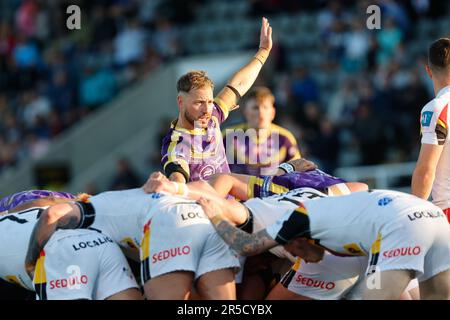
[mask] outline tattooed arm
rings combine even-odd
[[[218,233],[229,246],[238,254],[244,256],[249,256],[258,254],[278,245],[278,243],[264,230],[258,231],[260,232],[250,234],[234,226],[226,220],[223,214],[223,208],[213,201],[203,198],[198,200],[198,202],[202,207],[206,215],[208,216]]]
[[[28,249],[25,261],[25,267],[31,278],[34,271],[35,265],[40,253],[54,232],[58,229],[74,229],[80,224],[81,214],[79,207],[72,203],[56,204],[48,208],[43,212],[33,229],[29,243]]]

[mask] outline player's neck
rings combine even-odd
[[[444,88],[448,86],[450,86],[450,79],[444,79],[446,80],[438,79],[434,79],[433,83],[434,87],[435,95],[436,97],[440,91]]]
[[[176,126],[182,128],[189,130],[193,130],[195,126],[186,119],[180,115],[178,118]]]

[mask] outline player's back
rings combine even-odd
[[[306,214],[308,215],[312,239],[320,239],[320,243],[326,247],[337,252],[342,252],[342,249],[353,244],[357,244],[363,251],[368,252],[377,235],[382,228],[386,231],[386,226],[397,220],[406,218],[416,207],[419,212],[425,208],[435,209],[439,212],[439,209],[427,201],[406,193],[386,190],[369,190],[350,194],[345,196],[324,198],[317,201],[305,201],[303,204],[306,209]]]
[[[31,280],[27,274],[24,267],[25,258],[31,233],[39,217],[45,208],[33,208],[16,213],[0,216],[0,277],[10,282],[16,283],[25,287],[34,291]]]
[[[108,235],[122,247],[137,249],[140,245],[144,225],[151,219],[154,214],[163,210],[169,206],[177,205],[177,203],[189,201],[195,203],[191,200],[179,197],[166,195],[157,193],[147,194],[140,188],[120,191],[114,191],[104,192],[90,198],[89,200],[95,208],[95,219],[91,227],[99,230]]]
[[[248,200],[243,204],[254,214],[254,233],[273,223],[287,214],[295,210],[303,201],[325,197],[327,197],[327,195],[315,189],[304,187],[306,188],[297,188],[285,193],[273,195],[268,197],[260,198],[253,198]]]

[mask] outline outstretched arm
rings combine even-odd
[[[242,204],[232,199],[224,199],[228,193],[227,191],[222,195],[217,193],[215,189],[207,182],[203,181],[199,181],[188,183],[187,185],[170,181],[160,172],[154,172],[149,178],[142,188],[143,188],[146,193],[151,193],[155,192],[166,193],[174,195],[182,195],[194,200],[197,200],[203,197],[213,201],[223,207],[228,209],[223,213],[232,224],[239,225],[245,223],[248,217],[248,211]]]
[[[33,229],[30,240],[25,261],[25,266],[28,273],[31,277],[34,271],[35,265],[40,253],[50,238],[57,229],[72,229],[77,227],[80,223],[81,215],[79,207],[72,203],[56,204],[48,208],[44,211]]]
[[[146,193],[161,192],[165,192],[171,194],[178,194],[187,196],[192,199],[198,200],[201,196],[211,198],[215,196],[224,198],[229,194],[243,201],[248,200],[249,196],[248,191],[248,187],[251,175],[229,173],[227,174],[217,174],[212,176],[208,181],[209,182],[201,181],[191,182],[187,184],[188,188],[186,190],[178,188],[172,183],[160,172],[156,172],[151,174],[147,181],[142,187]],[[289,161],[292,165],[294,170],[299,172],[313,170],[318,167],[312,162],[303,158]],[[276,175],[281,175],[287,173],[281,169],[279,169]],[[188,193],[183,194],[184,190]]]
[[[258,75],[269,55],[272,45],[272,29],[267,19],[262,17],[262,21],[260,37],[259,49],[250,62],[234,74],[229,80],[226,87],[220,91],[216,98],[222,101],[228,106],[236,106],[236,101],[248,91],[255,81]],[[231,108],[232,111],[235,108]]]
[[[219,204],[205,198],[201,198],[197,201],[202,207],[204,211],[214,226],[217,232],[230,247],[237,253],[244,256],[249,256],[258,254],[278,245],[278,243],[273,238],[269,236],[265,229],[255,233],[250,234],[234,226],[224,218],[224,207],[220,206]]]

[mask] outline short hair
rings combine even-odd
[[[450,38],[440,38],[431,44],[428,51],[428,62],[429,66],[433,71],[446,73],[450,74]]]
[[[208,77],[206,71],[195,70],[187,73],[179,78],[177,82],[177,93],[184,92],[188,92],[192,89],[197,89],[202,88],[208,86],[214,89],[214,84],[212,80]]]
[[[251,91],[247,93],[246,98],[246,104],[250,99],[254,99],[258,102],[260,102],[266,99],[269,99],[271,104],[274,105],[275,103],[275,98],[270,89],[266,87],[262,86],[256,86],[258,87],[254,87]]]

